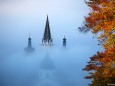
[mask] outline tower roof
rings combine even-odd
[[[30,41],[31,43],[31,38],[29,33],[29,36],[28,41]]]
[[[45,29],[43,37],[43,42],[48,42],[48,43],[52,40],[50,30],[49,22],[48,15],[47,16],[46,22]]]
[[[63,39],[64,40],[66,40],[65,35]]]

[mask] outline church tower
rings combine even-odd
[[[47,18],[45,28],[43,37],[42,41],[42,45],[45,46],[51,46],[52,44],[52,40],[50,30],[49,21],[48,16],[47,14]]]
[[[28,47],[31,47],[31,39],[29,34],[28,43]]]
[[[64,35],[63,42],[63,46],[66,47],[66,39]]]
[[[28,45],[25,49],[24,48],[25,52],[30,53],[34,51],[35,49],[32,47],[31,42],[31,38],[29,34],[28,43]]]

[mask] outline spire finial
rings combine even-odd
[[[31,35],[29,32],[29,39]]]
[[[48,13],[47,16],[47,21],[49,21],[48,18]]]

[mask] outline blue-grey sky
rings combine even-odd
[[[28,36],[28,34],[31,33],[31,35],[34,41],[36,40],[36,43],[41,43],[41,38],[42,38],[45,25],[46,18],[47,14],[49,15],[50,27],[51,27],[52,37],[55,41],[63,38],[64,35],[68,37],[72,38],[72,36],[79,35],[75,33],[77,28],[82,25],[82,24],[84,20],[84,16],[86,16],[89,11],[89,9],[84,2],[84,0],[0,0],[0,37],[2,40],[9,41],[18,42],[16,41],[25,40]]]
[[[83,0],[0,0],[0,45],[1,43],[0,47],[1,51],[6,50],[9,52],[8,50],[10,50],[10,51],[14,49],[15,51],[19,50],[23,50],[23,48],[27,46],[28,38],[30,32],[32,39],[32,44],[35,48],[39,49],[40,48],[41,40],[42,40],[45,26],[47,14],[49,17],[49,18],[51,33],[53,40],[54,43],[56,47],[61,48],[62,46],[62,40],[64,36],[67,38],[67,43],[68,47],[72,47],[77,46],[77,50],[81,50],[85,48],[85,47],[89,48],[95,52],[99,49],[101,49],[98,45],[97,47],[98,42],[96,38],[94,40],[93,37],[94,35],[90,34],[92,33],[82,34],[78,31],[78,27],[82,25],[83,25],[84,19],[84,17],[88,15],[88,13],[90,10]]]
[[[67,43],[68,47],[72,47],[77,46],[77,50],[81,50],[85,48],[86,47],[90,49],[92,53],[93,51],[96,52],[100,49],[102,49],[102,47],[97,46],[98,42],[96,38],[92,39],[94,35],[90,34],[92,33],[82,34],[78,31],[78,27],[82,25],[83,25],[84,19],[84,17],[88,15],[88,13],[90,10],[83,0],[0,0],[0,43],[1,43],[0,47],[1,51],[6,50],[10,50],[10,51],[14,49],[15,51],[19,50],[23,50],[23,48],[27,46],[28,38],[29,34],[31,34],[32,40],[32,44],[35,48],[39,49],[40,48],[41,40],[42,40],[45,26],[47,14],[49,17],[49,18],[51,33],[53,40],[55,46],[59,48],[62,47],[62,40],[64,36],[67,38]],[[88,53],[87,53],[88,55],[90,54]]]

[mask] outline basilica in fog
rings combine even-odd
[[[65,83],[61,81],[60,80],[64,78],[62,75],[58,74],[58,72],[56,70],[56,66],[55,62],[50,55],[48,50],[49,50],[48,48],[54,45],[53,42],[53,38],[52,40],[51,34],[49,22],[48,15],[47,16],[45,28],[43,35],[43,37],[41,41],[42,41],[41,46],[44,47],[48,47],[41,53],[45,52],[45,56],[41,58],[43,59],[41,60],[39,60],[40,65],[39,65],[40,67],[38,75],[39,75],[39,78],[37,82],[39,83],[38,86],[50,86],[48,85],[53,86],[63,86]],[[24,49],[27,54],[29,53],[33,53],[35,50],[35,49],[32,45],[32,39],[29,34],[28,42],[28,46]],[[61,45],[64,47],[66,47],[66,40],[65,35],[62,41],[63,44]]]
[[[40,45],[45,46],[53,46],[53,40],[51,36],[51,33],[49,23],[48,14],[47,16],[46,23],[44,32],[42,42],[42,44]],[[35,51],[35,48],[32,47],[32,44],[31,41],[32,43],[31,39],[32,39],[29,34],[28,42],[28,46],[24,49],[26,53],[31,53]],[[66,39],[64,35],[63,42],[63,46],[66,47]]]

